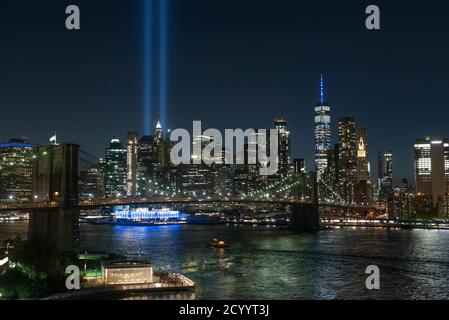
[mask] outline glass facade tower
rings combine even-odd
[[[428,136],[423,139],[417,139],[414,146],[415,154],[415,173],[416,191],[418,195],[431,197],[434,206],[436,206],[439,197],[447,194],[449,183],[449,140],[440,136]]]
[[[330,113],[331,109],[329,105],[324,101],[324,85],[323,76],[321,76],[320,89],[320,102],[315,108],[315,169],[319,179],[328,166],[328,153],[331,148],[331,118]]]

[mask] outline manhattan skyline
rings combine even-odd
[[[446,279],[449,272],[449,111],[446,93],[449,84],[448,1],[334,0],[98,0],[22,1],[4,0],[0,9],[0,105],[3,111],[0,123],[0,300],[29,300],[66,301],[125,300],[142,301],[153,310],[159,309],[157,301],[169,300],[174,307],[160,306],[165,315],[197,317],[250,316],[271,317],[297,301],[340,301],[449,300],[449,287]],[[278,300],[290,301],[276,306]]]
[[[393,150],[395,183],[406,177],[413,181],[413,144],[416,138],[432,133],[449,134],[445,121],[449,112],[444,107],[446,98],[443,93],[448,84],[449,63],[446,58],[449,46],[442,38],[449,28],[445,21],[448,4],[432,0],[433,10],[422,8],[419,1],[409,1],[406,6],[377,0],[382,10],[382,29],[373,33],[364,28],[366,1],[350,1],[338,4],[327,1],[299,4],[294,1],[283,1],[275,6],[266,1],[244,1],[213,2],[194,0],[187,2],[171,0],[169,5],[168,96],[168,128],[191,128],[192,120],[200,120],[207,126],[221,129],[229,128],[271,127],[274,116],[285,116],[292,134],[293,157],[306,159],[309,171],[313,169],[313,111],[320,98],[319,78],[322,73],[326,81],[326,100],[331,106],[333,142],[337,140],[336,132],[338,117],[355,116],[358,126],[367,128],[372,175],[376,176],[376,153]],[[60,142],[76,142],[89,152],[101,158],[111,138],[115,135],[124,141],[128,131],[144,132],[142,64],[143,42],[143,22],[141,1],[132,1],[127,4],[101,1],[94,3],[80,0],[82,26],[80,31],[70,32],[64,28],[64,9],[68,2],[54,5],[47,1],[24,5],[6,0],[2,13],[0,33],[6,45],[0,62],[4,73],[0,85],[1,104],[8,116],[0,119],[2,142],[14,137],[29,136],[34,144],[45,144],[56,130]],[[22,19],[11,19],[17,13]]]

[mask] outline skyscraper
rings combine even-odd
[[[32,200],[32,179],[33,157],[33,146],[25,139],[13,139],[8,142],[0,144],[0,201],[17,202],[27,202]]]
[[[368,158],[368,150],[367,133],[366,128],[360,128],[358,131],[358,148],[357,152],[358,166],[358,181],[370,181],[370,166]]]
[[[370,164],[368,158],[368,149],[367,132],[366,128],[360,128],[358,131],[357,159],[358,169],[358,183],[356,193],[357,193],[356,202],[362,204],[367,204],[372,202],[373,196],[373,191],[371,183]]]
[[[379,152],[378,161],[379,187],[379,201],[385,203],[387,202],[389,197],[393,190],[393,155],[392,151],[388,151],[381,154]]]
[[[415,173],[416,191],[418,195],[430,197],[434,207],[435,207],[438,201],[439,197],[446,195],[448,191],[449,181],[449,140],[437,135],[428,136],[423,139],[417,139],[414,146],[415,154]]]
[[[213,194],[213,171],[212,167],[203,163],[198,164],[182,164],[177,167],[177,187],[187,193],[200,196],[210,195]],[[201,135],[193,136],[193,142],[194,148],[199,145],[203,147],[211,141],[211,138],[206,136]]]
[[[105,182],[106,178],[106,163],[104,159],[100,157],[100,162],[96,165],[98,173],[97,178],[97,198],[105,198],[106,194],[106,188],[105,190],[106,184]]]
[[[378,153],[377,162],[377,167],[378,177],[378,181],[377,181],[379,189],[380,189],[383,176],[383,171],[384,173],[383,166],[383,157],[381,152]]]
[[[155,145],[153,136],[143,136],[139,141],[139,157],[140,167],[146,167],[148,172],[148,177],[153,176],[150,174],[154,172],[153,167],[156,167],[157,157],[157,151]]]
[[[127,196],[131,197],[136,196],[137,192],[138,166],[139,160],[139,148],[138,137],[137,133],[133,132],[128,132],[127,156]]]
[[[119,139],[113,138],[111,141],[109,148],[106,149],[106,177],[105,181],[106,185],[106,198],[112,198],[121,197],[126,195],[127,189],[127,150],[123,146]]]
[[[155,132],[154,137],[154,146],[156,150],[156,159],[163,167],[166,163],[166,162],[165,155],[166,155],[165,151],[165,147],[163,131],[160,121],[158,121]]]
[[[339,149],[339,144],[337,143],[328,151],[327,158],[327,167],[324,172],[320,178],[318,185],[319,199],[324,202],[337,201],[345,201],[340,194],[339,175],[339,158],[340,154]]]
[[[393,155],[392,151],[389,151],[384,153],[384,185],[385,185],[389,187],[393,187]]]
[[[177,175],[173,172],[177,169],[171,167],[170,154],[171,148],[173,144],[169,139],[164,139],[163,129],[160,122],[158,121],[153,134],[144,136],[138,141],[138,157],[137,180],[136,192],[138,197],[147,193],[147,191],[154,188],[149,188],[148,183],[154,183],[175,185],[176,181],[172,181]]]
[[[320,89],[320,101],[315,108],[315,168],[319,179],[321,177],[328,165],[328,152],[331,147],[331,127],[330,106],[325,102],[324,97],[324,83],[323,76],[321,76]]]
[[[358,173],[357,150],[356,127],[355,118],[351,117],[339,118],[339,174],[340,190],[341,194],[346,201],[350,203],[355,202],[355,187],[358,181]]]
[[[157,174],[159,166],[156,160],[156,154],[154,142],[154,137],[145,135],[139,141],[139,153],[138,176],[139,184],[138,188],[137,193],[141,195],[147,195],[147,182],[150,181],[157,180]]]
[[[284,176],[292,172],[292,164],[290,144],[290,132],[287,127],[287,122],[283,117],[279,117],[275,119],[275,127],[278,131],[279,138],[278,151],[278,174]]]
[[[298,158],[293,160],[294,173],[297,174],[304,173],[306,172],[305,163],[305,159],[298,159]]]
[[[81,199],[92,199],[92,198],[96,199],[101,198],[101,188],[100,184],[101,180],[99,166],[97,165],[91,165],[87,171],[81,172],[80,177],[80,182],[79,191]]]

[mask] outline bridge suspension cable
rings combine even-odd
[[[89,158],[87,159],[92,159],[90,160],[94,162],[92,163],[98,163],[100,160],[97,156],[93,155],[92,154],[87,152],[82,149],[79,149],[79,154],[80,154],[84,157]]]
[[[337,198],[337,201],[340,201],[340,204],[347,204],[346,200],[344,200],[342,196],[331,187],[323,180],[325,179],[320,179],[320,185],[322,185],[329,191]]]

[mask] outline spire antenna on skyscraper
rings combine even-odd
[[[322,74],[321,73],[320,84],[320,100],[321,104],[324,104],[324,79]]]

